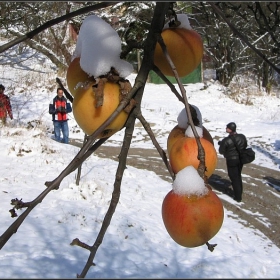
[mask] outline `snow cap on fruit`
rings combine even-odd
[[[181,128],[187,129],[189,125],[189,122],[186,110],[184,107],[179,114],[177,118],[178,126]],[[199,121],[199,126],[202,127],[202,116],[200,110],[195,105],[191,105],[196,111],[197,117]]]
[[[177,14],[177,20],[181,22],[181,24],[175,28],[183,28],[187,29],[192,30],[192,28],[189,22],[189,20],[187,14]],[[163,30],[171,27],[169,27],[169,22],[168,22],[164,25]]]
[[[112,66],[117,70],[120,77],[124,78],[133,72],[133,66],[125,60],[120,59],[121,47],[121,41],[117,32],[107,23],[102,19],[95,15],[91,15],[86,17],[81,26],[79,33],[75,50],[72,57],[72,61],[75,57],[80,57],[80,65],[83,71],[84,71],[91,76],[98,77],[107,74],[111,69]]]
[[[193,195],[200,196],[206,195],[209,191],[209,190],[205,185],[204,181],[199,175],[196,169],[192,166],[188,166],[180,170],[176,175],[176,177],[173,183],[173,190],[176,194],[184,196],[184,195],[189,196]]]
[[[190,137],[195,137],[195,136],[192,129],[190,125],[189,125],[187,129],[185,131],[185,136]],[[201,127],[195,126],[196,131],[199,137],[202,138],[203,136],[203,129]]]

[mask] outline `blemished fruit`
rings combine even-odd
[[[189,74],[196,69],[201,62],[203,55],[203,42],[201,36],[194,30],[187,29],[183,28],[167,28],[161,33],[163,40],[165,44],[170,57],[173,63],[176,68],[179,77],[183,77]],[[172,69],[167,60],[165,56],[159,43],[157,43],[154,54],[154,63],[161,71],[165,75],[170,76],[174,76]]]
[[[179,139],[185,137],[185,129],[180,127],[177,124],[171,131],[169,134],[167,141],[167,151],[169,156],[170,152],[170,151],[174,143]],[[213,139],[211,135],[207,129],[203,126],[202,127],[203,130],[202,133],[204,139],[209,141],[213,146],[214,144]]]
[[[95,98],[95,94],[92,88],[93,83],[89,84],[89,86],[78,92],[75,96],[73,100],[73,114],[75,119],[78,124],[83,130],[87,135],[91,135],[95,130],[101,126],[104,121],[113,113],[118,106],[120,101],[120,88],[119,84],[109,82],[105,82],[104,87],[103,93],[104,93],[103,105],[96,108],[95,106],[96,102]],[[123,109],[114,120],[108,125],[104,131],[97,136],[97,138],[101,138],[108,137],[112,135],[121,129],[122,129],[128,117],[128,115]]]
[[[80,57],[77,57],[73,60],[72,60],[68,67],[66,75],[66,79],[68,88],[73,97],[74,97],[79,89],[81,89],[78,87],[84,84],[84,83],[94,81],[94,77],[89,76],[86,72],[83,71],[80,65]]]
[[[175,242],[182,246],[191,248],[192,247],[197,247],[203,245],[216,235],[222,226],[224,215],[223,205],[217,195],[210,189],[207,195],[199,196],[193,195],[189,196],[176,194],[172,189],[166,196],[163,201],[162,208],[162,215],[163,221],[168,233]]]
[[[175,174],[179,172],[179,171],[187,166],[191,165],[198,170],[199,163],[198,156],[198,146],[195,138],[191,137],[182,137],[177,140],[173,145],[171,149],[169,154],[169,158],[170,164],[172,169]],[[205,175],[209,178],[213,173],[217,165],[217,159],[218,161],[217,154],[215,148],[212,143],[207,140],[203,138],[200,138],[201,145],[203,146],[205,153],[205,164],[206,168]]]

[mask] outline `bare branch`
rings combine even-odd
[[[66,90],[61,81],[57,76],[56,81],[63,90],[64,93],[67,99],[72,103],[73,103],[73,96]]]
[[[102,138],[91,147],[88,151],[83,154],[83,156],[78,157],[83,149],[84,151],[83,146],[80,152],[62,172],[56,179],[51,182],[47,182],[44,184],[48,187],[35,199],[29,203],[28,202],[28,208],[20,215],[14,223],[10,225],[8,229],[0,236],[0,251],[2,248],[14,233],[16,233],[18,229],[22,223],[31,211],[46,197],[49,192],[58,188],[60,184],[64,177],[68,175],[81,165],[85,159],[89,157],[97,148],[105,142],[109,138]],[[24,206],[27,205],[25,202]]]
[[[160,146],[156,139],[148,122],[146,121],[141,112],[138,113],[137,117],[142,124],[145,129],[150,137],[154,145],[157,149],[170,174],[173,180],[175,179],[175,177],[174,172],[173,172],[171,167],[167,159],[166,154],[162,148]]]
[[[85,7],[75,11],[49,21],[30,32],[15,39],[1,46],[0,47],[0,53],[1,53],[10,48],[28,39],[31,39],[36,35],[48,28],[59,23],[71,18],[85,13],[103,8],[117,4],[119,2],[102,2],[95,5]]]

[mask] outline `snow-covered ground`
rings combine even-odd
[[[279,278],[280,264],[279,265],[280,250],[265,236],[255,229],[243,226],[238,217],[226,208],[224,222],[220,231],[208,242],[218,244],[214,251],[210,252],[205,245],[195,248],[186,248],[179,245],[170,238],[162,222],[161,209],[163,198],[173,188],[171,184],[163,180],[150,170],[141,170],[128,166],[124,173],[120,201],[104,239],[94,259],[95,266],[91,268],[86,278]],[[94,243],[110,201],[117,167],[117,163],[109,158],[103,159],[93,155],[83,163],[80,185],[75,184],[76,170],[63,180],[59,189],[51,192],[28,216],[19,229],[0,251],[0,278],[76,278],[76,274],[80,274],[89,256],[89,252],[76,246],[70,246],[71,241],[76,238],[90,245]],[[56,95],[56,72],[45,63],[35,60],[30,60],[13,68],[0,65],[0,82],[6,86],[6,94],[10,95],[14,114],[14,121],[8,120],[8,126],[0,129],[1,159],[0,175],[1,205],[1,217],[0,222],[2,234],[16,218],[12,219],[9,212],[11,199],[18,198],[25,202],[35,199],[45,188],[44,182],[54,180],[66,167],[80,150],[76,147],[58,143],[51,139],[53,125],[48,110],[49,101]],[[246,134],[249,143],[256,152],[255,164],[277,170],[280,164],[280,100],[273,93],[270,97],[264,93],[251,97],[252,105],[238,104],[226,95],[223,87],[216,82],[203,83],[191,84],[185,86],[189,102],[199,108],[202,114],[203,124],[212,135],[217,150],[217,141],[226,136],[225,128],[227,123],[232,121],[236,122],[238,132]],[[184,106],[176,98],[166,85],[157,85],[147,83],[142,103],[142,113],[151,126],[162,148],[166,150],[167,135],[177,123],[177,116]],[[137,120],[131,147],[153,148],[152,141],[146,136],[148,135]],[[70,113],[69,118],[70,138],[83,140],[84,135]],[[114,134],[104,145],[118,146],[122,144],[124,130]],[[133,85],[135,73],[127,77]],[[25,210],[17,210],[19,216]]]

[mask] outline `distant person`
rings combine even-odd
[[[229,122],[226,127],[226,132],[230,134],[222,140],[218,142],[219,146],[219,153],[223,155],[226,159],[226,163],[227,167],[228,175],[231,181],[234,193],[234,198],[237,202],[241,202],[242,200],[243,187],[242,178],[241,174],[243,166],[239,158],[239,153],[232,138],[234,138],[237,145],[241,151],[247,147],[247,140],[245,136],[236,132],[236,124],[233,122]]]
[[[62,88],[57,88],[57,96],[50,102],[49,107],[49,113],[52,114],[52,119],[54,127],[54,133],[55,139],[56,141],[68,144],[69,142],[69,136],[68,117],[68,113],[72,112],[72,108],[71,105],[63,95],[63,93],[64,93]],[[61,131],[63,136],[61,140],[61,138]]]
[[[6,125],[6,123],[7,116],[8,114],[11,120],[13,119],[12,107],[11,106],[10,100],[8,96],[4,94],[5,88],[1,83],[0,86],[0,118],[3,125]]]

